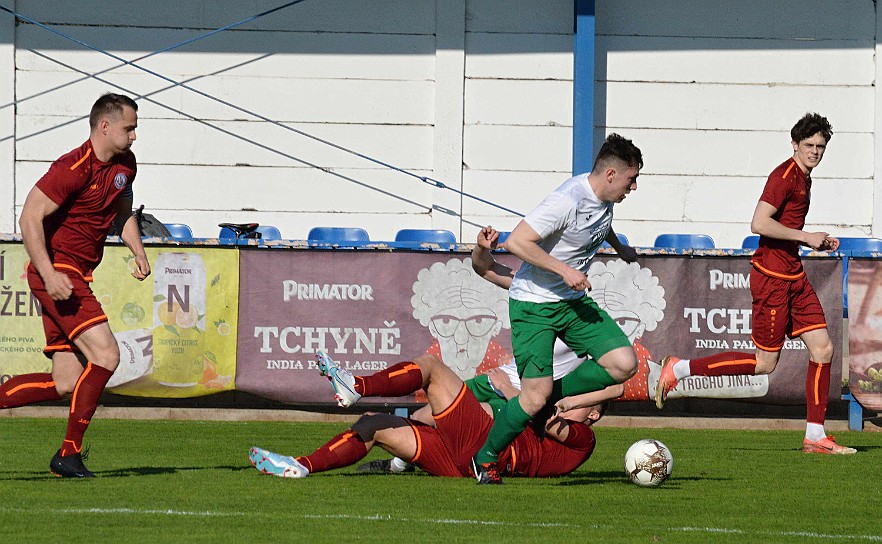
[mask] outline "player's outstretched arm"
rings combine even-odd
[[[479,232],[476,244],[472,252],[472,266],[477,274],[488,281],[505,289],[509,289],[514,275],[513,270],[507,266],[497,262],[492,255],[491,250],[496,248],[499,234],[497,231],[490,226],[486,226]]]
[[[637,253],[635,249],[628,245],[622,244],[612,227],[611,226],[605,240],[617,253],[621,259],[627,263],[637,262]]]
[[[621,397],[624,393],[624,384],[619,383],[609,386],[601,390],[567,397],[560,400],[555,404],[555,415],[559,415],[565,417],[569,417],[568,413],[577,409],[589,407]]]
[[[762,200],[757,205],[751,223],[751,230],[755,234],[781,240],[794,241],[817,250],[824,250],[830,233],[822,232],[806,232],[802,230],[789,228],[785,226],[773,218],[778,208]]]

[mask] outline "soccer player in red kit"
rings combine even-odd
[[[355,377],[319,352],[318,363],[322,373],[328,376],[338,394],[345,396],[344,406],[349,406],[363,396],[401,396],[410,394],[421,388],[425,390],[435,421],[435,427],[389,414],[365,414],[349,429],[333,438],[310,455],[293,458],[252,446],[249,452],[250,461],[261,472],[283,477],[302,478],[314,473],[352,465],[365,457],[372,447],[376,445],[435,476],[472,477],[471,458],[485,440],[493,423],[493,418],[456,374],[435,356],[426,353],[411,362],[403,362],[369,376]],[[501,454],[499,465],[504,476],[545,477],[569,474],[586,461],[595,448],[595,434],[588,424],[555,417],[548,421],[544,440],[537,436],[529,425]],[[586,407],[588,421],[599,419],[602,410],[598,406]]]
[[[692,360],[670,356],[663,359],[661,375],[655,393],[657,408],[662,408],[668,394],[681,379],[689,376],[748,375],[769,374],[775,369],[786,336],[803,339],[810,356],[806,380],[807,422],[803,451],[809,453],[836,454],[853,454],[857,450],[837,444],[832,436],[827,436],[824,427],[830,381],[830,372],[833,350],[821,304],[804,271],[800,256],[800,244],[816,250],[836,251],[840,241],[825,232],[805,232],[803,228],[809,207],[812,182],[810,174],[821,161],[833,130],[827,119],[816,113],[809,113],[800,119],[790,131],[794,155],[775,169],[769,176],[754,213],[751,225],[752,232],[760,235],[759,246],[753,255],[750,282],[752,297],[752,339],[756,347],[755,353],[726,352]]]
[[[94,270],[101,261],[106,237],[114,221],[122,223],[121,238],[134,255],[136,266],[131,276],[143,281],[151,272],[136,221],[131,212],[133,183],[136,173],[136,159],[130,148],[136,138],[137,104],[128,96],[106,93],[93,104],[90,114],[90,137],[85,143],[56,160],[27,196],[19,222],[25,248],[30,258],[27,273],[30,288],[42,306],[42,319],[47,341],[44,354],[52,360],[52,372],[14,376],[0,387],[0,409],[60,399],[70,394],[70,407],[66,433],[60,448],[50,462],[50,471],[61,477],[94,477],[81,461],[83,436],[96,409],[100,395],[119,363],[119,349],[100,304],[89,287]]]

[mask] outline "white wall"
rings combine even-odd
[[[807,110],[828,116],[835,130],[823,162],[813,173],[813,202],[806,227],[840,235],[869,236],[876,214],[874,207],[875,59],[876,16],[873,2],[866,0],[831,1],[725,2],[721,0],[661,1],[618,0],[597,2],[598,138],[611,131],[629,135],[643,151],[646,165],[640,178],[638,192],[617,208],[617,230],[628,235],[632,243],[651,245],[659,232],[698,232],[712,235],[720,247],[740,247],[766,176],[774,167],[792,154],[788,130]]]
[[[525,0],[517,3],[485,0],[468,1],[463,168],[464,190],[468,193],[495,202],[520,213],[527,213],[546,195],[571,175],[572,156],[573,92],[573,6],[571,0]],[[473,200],[465,202],[464,209],[467,219],[475,224],[491,224],[502,230],[511,230],[520,218],[483,205]]]
[[[374,239],[391,239],[400,227],[447,228],[469,242],[480,224],[500,216],[496,209],[418,180],[418,176],[429,176],[449,186],[524,212],[539,197],[518,199],[522,186],[551,171],[553,179],[537,195],[560,183],[569,161],[572,82],[572,7],[568,1],[531,1],[502,11],[503,2],[377,0],[366,2],[307,2],[197,43],[138,62],[141,66],[259,115],[413,173],[407,175],[330,147],[128,66],[101,73],[119,62],[31,25],[21,25],[16,38],[18,79],[16,207],[54,158],[85,140],[88,131],[85,116],[93,99],[108,89],[140,96],[139,138],[134,148],[140,162],[135,198],[164,221],[189,223],[197,236],[216,236],[218,221],[253,221],[277,225],[288,238],[304,238],[312,225],[365,226]],[[164,0],[147,5],[131,2],[124,16],[91,6],[65,16],[62,31],[130,60],[277,5],[269,1],[242,4],[225,0],[219,10]],[[19,1],[17,10],[46,23],[58,22],[58,2]],[[533,104],[547,99],[550,88],[558,105],[542,115]],[[512,96],[501,79],[514,78],[522,96]],[[549,16],[533,22],[535,9]]]
[[[14,145],[15,131],[15,125],[14,90],[15,80],[13,36],[15,27],[14,19],[10,17],[0,17],[0,81],[0,232],[14,232],[15,212],[14,208],[15,196],[15,186],[13,182],[15,169]]]
[[[179,49],[139,61],[141,66],[264,117],[525,214],[569,175],[572,162],[573,0],[369,0],[358,2],[327,0],[303,3]],[[705,232],[721,246],[740,246],[766,174],[790,154],[789,128],[807,110],[828,115],[836,131],[823,163],[817,170],[809,226],[841,235],[881,235],[882,197],[874,192],[876,126],[882,125],[876,104],[876,14],[871,0],[804,0],[725,2],[718,0],[597,0],[596,140],[617,131],[635,140],[647,160],[637,192],[616,208],[617,228],[638,245],[650,245],[659,232]],[[469,243],[479,225],[489,223],[508,231],[518,222],[514,215],[328,146],[128,66],[101,73],[119,62],[31,25],[14,26],[9,16],[0,19],[0,74],[0,106],[16,101],[16,109],[0,108],[0,231],[11,232],[27,191],[56,157],[86,140],[88,106],[101,93],[110,90],[141,96],[136,201],[165,221],[189,223],[197,236],[214,236],[223,221],[257,221],[278,226],[286,237],[303,239],[311,226],[363,226],[374,239],[391,239],[400,227],[447,228]],[[16,9],[91,44],[130,60],[279,5],[274,0],[199,2],[125,2],[120,10],[87,4],[72,12],[58,0],[19,0]]]

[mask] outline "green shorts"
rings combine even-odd
[[[506,403],[507,401],[505,398],[500,396],[492,386],[487,375],[479,375],[469,379],[464,382],[468,389],[472,392],[479,402],[490,404],[494,418]]]
[[[553,376],[553,348],[555,339],[559,337],[579,356],[590,356],[596,361],[612,350],[632,345],[617,323],[590,297],[586,296],[578,299],[543,303],[527,302],[510,299],[509,306],[512,333],[511,340],[519,374],[523,379]]]

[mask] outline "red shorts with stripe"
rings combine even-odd
[[[65,301],[55,301],[48,295],[43,281],[32,265],[28,266],[28,281],[31,291],[40,303],[42,310],[42,319],[47,343],[43,354],[50,358],[56,352],[70,352],[79,353],[79,349],[75,346],[74,341],[82,332],[96,325],[107,321],[107,317],[88,284],[92,277],[86,278],[72,266],[61,264],[55,264],[56,269],[67,274],[73,285],[72,295]]]
[[[756,346],[765,351],[780,351],[784,344],[785,337],[796,338],[809,331],[827,327],[823,309],[816,293],[804,274],[795,280],[782,279],[769,276],[752,267],[750,278],[751,293],[753,298],[752,313],[752,339]]]
[[[484,443],[493,424],[493,420],[481,406],[471,391],[464,384],[458,395],[452,404],[442,412],[434,416],[436,427],[412,425],[417,442],[417,451],[412,463],[429,473],[438,476],[461,477],[471,477],[470,461],[472,457]],[[504,461],[500,455],[500,462]]]

